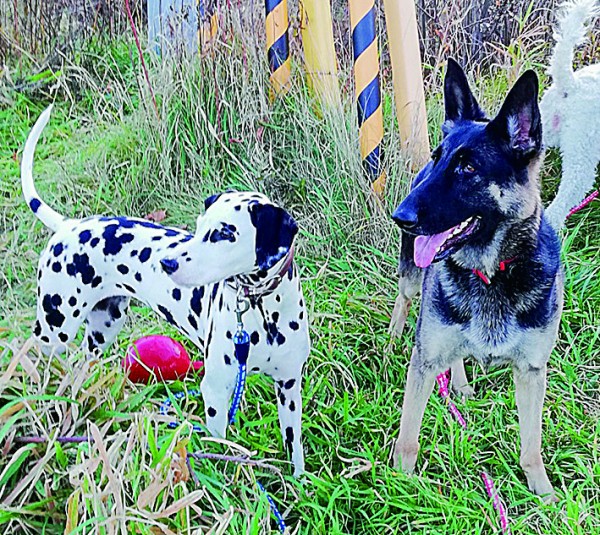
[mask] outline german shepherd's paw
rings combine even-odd
[[[401,468],[404,473],[409,474],[414,473],[419,447],[419,443],[409,445],[403,444],[398,439],[395,444],[393,455],[393,468]]]
[[[558,499],[551,483],[543,466],[533,469],[525,470],[528,486],[531,491],[542,499],[546,503],[554,503],[558,501]]]

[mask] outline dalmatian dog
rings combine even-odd
[[[195,236],[178,228],[167,228],[146,220],[126,217],[94,216],[79,220],[62,217],[39,198],[33,183],[33,156],[38,139],[50,116],[51,106],[41,114],[27,139],[22,162],[22,185],[25,199],[38,218],[54,232],[39,260],[37,319],[33,333],[46,354],[64,351],[84,322],[86,350],[91,354],[103,352],[114,340],[124,323],[130,298],[135,298],[152,308],[189,338],[204,355],[205,375],[201,384],[208,430],[213,436],[225,437],[228,420],[228,407],[235,387],[238,369],[232,338],[237,326],[236,310],[239,298],[245,299],[250,308],[243,316],[244,327],[250,336],[250,349],[247,364],[248,373],[264,373],[275,380],[279,420],[284,444],[290,454],[296,477],[304,471],[301,431],[302,398],[301,393],[302,370],[310,349],[307,315],[298,273],[293,261],[293,243],[298,227],[292,217],[262,194],[230,192],[212,196],[205,200],[205,213],[198,218]]]

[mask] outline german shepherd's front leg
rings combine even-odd
[[[543,496],[546,501],[556,501],[554,491],[546,472],[541,453],[541,441],[542,411],[546,385],[546,366],[539,368],[529,366],[526,370],[514,367],[513,372],[515,384],[515,394],[519,417],[521,444],[520,464],[527,478],[529,489],[536,494]]]
[[[418,439],[423,416],[427,402],[431,394],[435,381],[436,371],[426,362],[422,360],[416,347],[414,347],[407,375],[407,380],[403,403],[399,436],[395,445],[393,457],[393,463],[396,468],[401,464],[403,471],[409,473],[414,472],[419,446]]]

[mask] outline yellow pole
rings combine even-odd
[[[300,4],[302,35],[307,76],[309,85],[322,103],[330,107],[340,107],[341,103],[334,44],[331,11],[329,0],[300,0]]]
[[[267,53],[270,71],[271,88],[271,98],[278,94],[286,92],[289,87],[291,72],[291,64],[288,34],[288,11],[287,0],[265,0],[266,16],[266,35]]]
[[[381,144],[383,136],[383,120],[379,70],[379,57],[375,24],[375,17],[374,0],[349,0],[350,16],[352,35],[354,62],[355,93],[357,101],[360,148],[363,164],[372,182],[373,188],[377,195],[382,197],[384,192],[386,176],[381,163]]]
[[[214,40],[218,29],[218,21],[216,9],[215,0],[197,0],[198,11],[199,15],[198,27],[199,51],[202,52],[205,47]]]
[[[413,166],[418,169],[429,159],[430,149],[427,131],[427,121],[417,26],[416,12],[413,0],[384,0],[384,4],[393,77],[395,103],[398,122],[403,149],[407,157],[411,158]]]

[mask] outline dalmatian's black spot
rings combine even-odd
[[[241,205],[236,205],[234,208],[235,211],[240,211],[241,209]]]
[[[192,292],[192,297],[190,301],[190,305],[194,313],[198,316],[200,315],[202,309],[202,305],[201,301],[204,296],[205,291],[203,286],[198,288],[194,288]]]
[[[105,338],[103,334],[101,332],[97,331],[93,331],[92,334],[93,337],[99,345],[105,343]]]
[[[286,449],[289,449],[290,453],[293,451],[293,447],[294,433],[293,428],[288,426],[285,431],[286,435]]]
[[[260,368],[258,367],[254,367],[250,370],[253,372],[259,372],[260,370]]]
[[[136,281],[140,282],[142,281],[142,277],[140,273],[138,272],[137,271],[134,277]]]
[[[50,341],[48,336],[44,335],[43,335],[39,338],[45,343],[49,343],[49,341]]]
[[[295,385],[296,381],[295,379],[290,379],[283,384],[283,388],[287,389],[287,390],[291,389]]]
[[[46,264],[46,267],[49,267],[51,263],[51,261],[49,258]]]
[[[131,293],[135,294],[135,289],[131,286],[125,283],[123,283],[123,287],[128,291]]]
[[[35,336],[39,336],[41,333],[41,326],[38,320],[36,320],[35,326],[33,332]]]
[[[123,264],[118,264],[117,266],[117,270],[122,274],[124,275],[128,273],[129,271],[129,267]]]
[[[285,336],[280,332],[278,332],[276,337],[276,341],[278,345],[282,345],[285,344],[286,340]]]
[[[250,337],[250,338],[252,345],[256,345],[259,343],[260,337],[258,332],[257,331],[253,331]]]
[[[274,323],[277,323],[279,318],[279,312],[275,311],[272,314],[272,319]]]
[[[216,297],[216,296],[218,289],[218,284],[215,284],[212,291],[211,300],[213,302]]]
[[[289,324],[290,328],[294,331],[297,331],[299,328],[299,324],[295,321],[290,321]]]
[[[90,245],[93,248],[95,248],[98,244],[100,242],[100,238],[96,237],[91,240]]]
[[[257,275],[259,279],[263,279],[267,277],[268,276],[268,272],[262,269],[257,272]]]
[[[63,252],[64,248],[63,244],[62,243],[58,243],[54,245],[53,250],[53,254],[56,258],[57,257]]]
[[[132,250],[130,254],[131,257],[133,257],[137,256],[138,252],[137,250]]]
[[[31,209],[35,214],[41,205],[42,204],[40,200],[36,198],[32,198],[29,203],[29,205]]]
[[[198,329],[198,324],[196,320],[192,314],[189,314],[187,318],[191,326],[196,330]]]
[[[226,338],[230,340],[232,339],[232,335],[231,331],[227,330],[226,333]]]
[[[47,294],[43,296],[42,307],[46,314],[46,321],[50,327],[61,327],[65,320],[65,316],[60,311],[58,307],[62,304],[62,297],[58,294]]]
[[[90,230],[83,230],[79,235],[79,243],[84,244],[91,240],[92,235]]]
[[[151,241],[157,241],[162,240],[162,236],[156,236],[152,237]]]
[[[207,412],[208,416],[211,417],[215,417],[217,413],[216,409],[215,409],[212,407],[208,407]]]
[[[91,352],[94,348],[95,350],[96,345],[91,335],[88,335],[87,340],[88,347]]]
[[[104,243],[103,252],[106,255],[117,255],[122,249],[124,245],[133,241],[134,235],[130,233],[123,233],[117,237],[117,231],[122,227],[118,224],[110,224],[104,230],[102,236],[105,241]]]
[[[81,288],[77,287],[79,288],[76,288],[77,295],[78,294],[82,293],[81,292]]]
[[[294,400],[290,401],[289,408],[290,411],[293,412],[296,410],[296,406]]]
[[[169,309],[168,309],[162,305],[158,305],[158,309],[163,315],[168,322],[173,325],[177,325],[177,324],[172,314]]]
[[[145,263],[150,257],[152,250],[148,247],[144,248],[140,252],[138,257],[141,263]]]
[[[80,314],[80,310],[76,309],[77,310],[73,311],[73,317],[78,318]]]
[[[110,328],[112,324],[110,321],[105,321],[104,323],[105,327]]]
[[[91,284],[92,288],[95,288],[101,284],[102,280],[103,279],[99,276],[97,276],[93,278]]]
[[[210,231],[206,231],[208,232],[203,236],[202,241],[203,242],[207,242],[209,240],[211,232]]]
[[[230,359],[229,355],[225,354],[224,357],[224,361],[226,365],[231,365],[231,357]]]
[[[64,343],[66,343],[67,342],[69,337],[68,336],[67,334],[63,332],[59,332],[58,335],[59,340]]]
[[[67,273],[72,276],[80,275],[83,284],[90,284],[95,276],[95,271],[89,260],[89,256],[85,253],[81,254],[75,253],[73,256],[72,262],[66,265]]]
[[[285,396],[281,390],[279,392],[279,400],[281,405],[285,405],[286,401],[286,397]]]
[[[37,278],[38,280],[41,279],[42,274],[42,270],[40,268],[37,273]]]
[[[122,317],[122,313],[118,305],[118,303],[111,299],[110,299],[108,303],[108,311],[109,315],[112,320],[120,319]]]
[[[59,262],[56,262],[52,263],[52,270],[56,273],[60,273],[62,269],[62,264]]]
[[[299,306],[301,307],[305,306],[304,305],[303,299],[300,299],[299,302]]]
[[[72,307],[76,305],[77,301],[77,299],[73,296],[72,295],[69,299],[68,304]]]
[[[302,311],[300,311],[299,315],[299,319],[302,320],[303,320],[304,316],[304,312]]]
[[[181,290],[178,288],[174,288],[172,291],[172,296],[176,301],[180,301],[181,297]]]
[[[278,293],[275,297],[276,302],[279,303],[281,302],[281,297]]]
[[[223,295],[222,293],[219,300],[218,309],[220,311],[221,311],[223,307]]]

